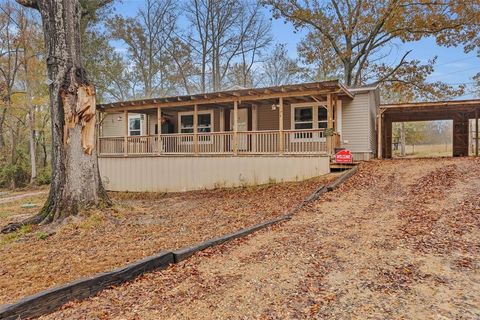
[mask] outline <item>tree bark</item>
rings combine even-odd
[[[4,132],[3,131],[7,108],[6,107],[2,109],[0,116],[0,151],[2,151],[5,145],[4,134]]]
[[[30,155],[31,171],[30,183],[34,183],[36,179],[37,174],[36,165],[36,157],[35,136],[35,124],[34,107],[31,103],[31,99],[29,102],[29,111],[28,115],[29,125],[29,151]]]
[[[49,87],[50,95],[52,142],[52,179],[49,196],[43,208],[39,214],[24,223],[47,223],[59,220],[77,213],[81,210],[106,204],[110,205],[110,201],[101,183],[95,146],[95,110],[96,106],[94,86],[88,81],[86,72],[82,65],[80,30],[80,22],[82,9],[78,0],[52,0],[32,1],[16,0],[21,4],[36,8],[41,12],[46,49],[48,77],[52,81]]]

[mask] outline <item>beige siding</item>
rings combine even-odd
[[[353,100],[347,100],[343,101],[343,105],[342,114],[343,118],[342,129],[342,146],[356,153],[368,153],[373,152],[370,141],[372,128],[371,129],[370,108],[370,92],[364,93],[356,93]]]
[[[125,121],[123,113],[110,113],[105,115],[105,117],[102,123],[102,137],[119,137],[124,136],[125,124],[124,126]],[[147,133],[147,129],[146,114],[142,124],[142,135],[145,135]]]
[[[100,157],[99,162],[101,177],[107,190],[117,191],[156,192],[169,192],[208,189],[223,187],[243,186],[269,183],[273,181],[277,182],[302,180],[329,173],[329,157],[323,156],[283,156],[223,157],[216,157],[200,156],[198,157],[146,157],[128,158],[118,157],[114,158]]]
[[[105,137],[116,137],[123,136],[124,134],[124,123],[123,114],[119,113],[114,113],[110,114],[106,114],[103,120],[102,125],[102,136]],[[121,117],[121,120],[119,121],[119,117]]]

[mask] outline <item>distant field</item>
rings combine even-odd
[[[452,156],[452,144],[436,144],[434,145],[416,145],[414,146],[410,145],[406,145],[406,154],[405,158],[422,157],[445,157]],[[400,145],[398,150],[393,150],[393,157],[400,157]]]

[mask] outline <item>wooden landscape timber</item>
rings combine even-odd
[[[167,268],[170,264],[174,263],[172,252],[163,252],[158,254],[135,262],[112,271],[98,274],[94,276],[82,279],[59,286],[22,299],[16,303],[0,307],[0,319],[11,320],[22,318],[36,317],[50,313],[54,311],[69,301],[83,299],[90,297],[103,290],[109,287],[123,283],[129,280],[133,279],[146,272]]]
[[[289,220],[305,205],[316,200],[323,194],[333,190],[356,173],[357,167],[346,171],[328,185],[321,185],[294,208],[284,215],[237,231],[226,235],[208,240],[199,244],[171,251],[165,251],[137,261],[109,272],[105,272],[65,284],[58,287],[52,288],[24,298],[15,303],[0,306],[0,319],[11,320],[41,316],[54,312],[68,302],[88,298],[107,288],[129,281],[145,273],[166,268],[170,265],[183,261],[199,251],[239,238],[243,237],[281,222]]]

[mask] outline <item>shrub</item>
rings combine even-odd
[[[42,169],[38,172],[36,180],[36,184],[39,185],[47,185],[51,183],[51,170],[50,166],[47,167]]]

